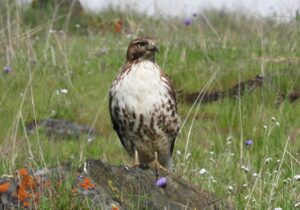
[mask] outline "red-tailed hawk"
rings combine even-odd
[[[158,52],[154,39],[146,37],[139,37],[130,42],[128,47],[125,65],[119,74],[113,82],[109,94],[109,109],[114,130],[116,131],[123,145],[131,157],[135,157],[135,164],[145,168],[151,163],[159,164],[166,169],[171,169],[172,161],[172,154],[175,141],[179,131],[179,120],[176,101],[175,92],[168,78],[162,71],[155,61],[155,53]]]

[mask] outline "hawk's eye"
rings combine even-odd
[[[144,42],[138,42],[137,45],[138,48],[142,48],[146,46],[146,43]]]

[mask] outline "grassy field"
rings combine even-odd
[[[277,23],[267,19],[251,19],[235,14],[220,14],[214,11],[205,12],[206,16],[198,14],[190,25],[185,25],[183,19],[153,19],[135,14],[131,12],[127,14],[111,11],[105,12],[96,17],[81,13],[75,13],[65,8],[33,8],[21,9],[9,4],[1,3],[0,34],[0,66],[3,70],[0,75],[0,174],[13,174],[16,169],[26,166],[35,168],[48,167],[72,160],[75,168],[88,158],[102,159],[112,164],[129,164],[130,160],[112,129],[108,111],[108,91],[112,81],[124,63],[126,50],[130,40],[137,35],[146,35],[156,37],[159,47],[157,61],[172,80],[176,88],[181,94],[198,91],[208,92],[227,89],[240,82],[259,74],[265,77],[263,86],[252,91],[246,91],[241,97],[225,99],[211,103],[191,105],[182,100],[178,105],[182,122],[181,133],[176,143],[174,153],[174,173],[183,174],[185,179],[233,203],[237,209],[273,209],[277,207],[284,209],[294,209],[300,202],[300,183],[292,177],[300,173],[300,101],[293,103],[286,99],[277,104],[280,95],[285,96],[294,90],[300,90],[300,22]],[[81,124],[93,126],[101,134],[91,142],[84,137],[77,139],[50,139],[42,131],[30,136],[25,131],[25,124],[35,119],[55,118],[70,120]],[[51,207],[68,206],[72,201],[65,193],[61,198],[53,197]],[[123,33],[115,33],[113,24],[118,17],[124,21]],[[57,94],[57,90],[67,89],[67,94]],[[246,145],[246,140],[252,140],[254,144]]]

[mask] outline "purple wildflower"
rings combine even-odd
[[[162,187],[162,188],[166,187],[167,183],[167,179],[164,177],[160,178],[156,181],[156,186]]]
[[[193,21],[191,20],[193,19],[186,19],[184,22],[185,25],[187,26],[191,25]]]
[[[245,141],[245,145],[248,146],[252,145],[253,144],[253,140],[250,139],[250,140]]]
[[[7,74],[11,72],[12,69],[10,68],[12,67],[6,66],[3,68],[3,72]]]

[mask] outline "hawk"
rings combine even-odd
[[[158,51],[155,40],[148,37],[140,37],[131,41],[128,47],[125,65],[113,82],[109,94],[109,107],[112,124],[122,144],[129,154],[135,161],[134,165],[142,167],[147,167],[151,164],[155,163],[156,167],[158,167],[170,170],[172,163],[172,154],[176,137],[179,131],[179,118],[178,116],[175,92],[168,78],[155,61],[155,55]]]

